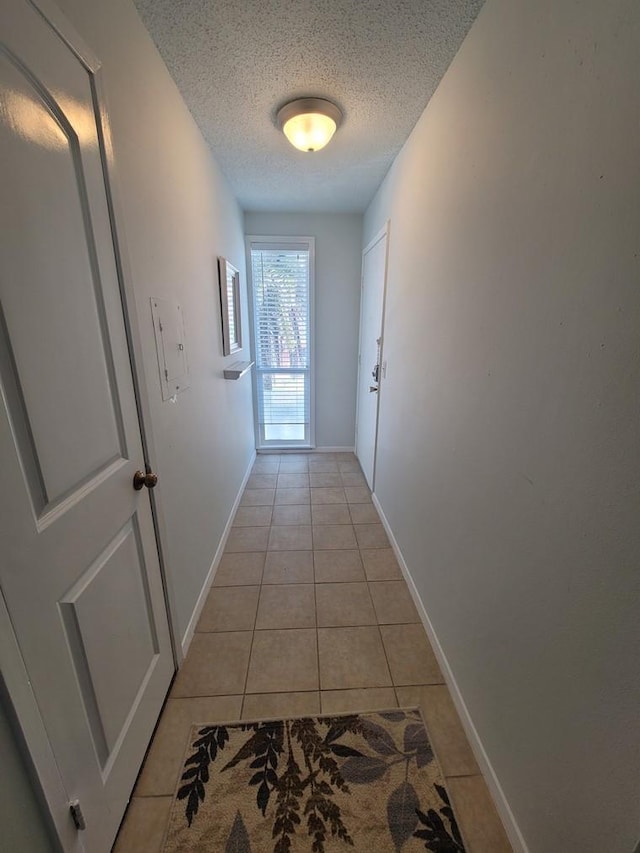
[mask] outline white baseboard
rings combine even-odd
[[[530,853],[523,837],[479,736],[465,702],[414,582],[411,574],[377,496],[373,493],[372,500],[377,510],[403,574],[443,674],[444,678],[466,734],[515,853]]]
[[[258,451],[259,455],[280,454],[278,455],[295,454],[326,453],[338,453],[355,452],[355,446],[317,446],[312,448],[277,448],[271,449],[265,448]]]
[[[254,450],[247,468],[241,485],[236,497],[213,560],[196,603],[193,613],[181,642],[181,646],[184,660],[194,635],[197,623],[205,603],[210,588],[212,584],[228,538],[236,511],[240,502],[257,455]]]

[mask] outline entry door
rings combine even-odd
[[[29,678],[69,801],[78,799],[86,824],[73,849],[101,853],[110,849],[174,671],[148,492],[133,490],[134,472],[144,464],[105,187],[90,72],[27,0],[4,0],[0,8],[0,388],[0,583]]]
[[[375,462],[378,416],[378,401],[382,369],[383,319],[388,232],[386,226],[363,251],[358,391],[356,447],[356,454],[370,489],[374,489]]]

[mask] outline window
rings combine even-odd
[[[314,446],[313,410],[312,335],[314,238],[248,238],[250,261],[252,312],[252,338],[255,362],[254,381],[257,447]]]

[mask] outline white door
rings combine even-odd
[[[370,489],[374,489],[375,462],[378,416],[378,401],[382,367],[383,321],[388,233],[386,226],[363,251],[358,388],[356,442],[356,454]]]
[[[144,464],[105,187],[90,72],[27,0],[4,0],[0,8],[0,484],[0,584],[38,706],[69,800],[78,799],[87,825],[71,848],[99,853],[110,849],[174,671],[148,492],[133,490],[134,472]]]

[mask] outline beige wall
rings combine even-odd
[[[389,216],[391,227],[385,354],[389,368],[382,386],[376,493],[387,516],[490,761],[531,853],[629,853],[639,836],[640,592],[640,447],[638,428],[640,409],[640,65],[640,5],[629,0],[558,2],[551,0],[489,0],[365,216],[365,243]]]
[[[247,235],[275,236],[315,236],[315,363],[316,397],[316,447],[353,447],[355,442],[355,417],[361,269],[361,248],[363,217],[359,214],[317,214],[246,212],[245,217],[245,231]]]

